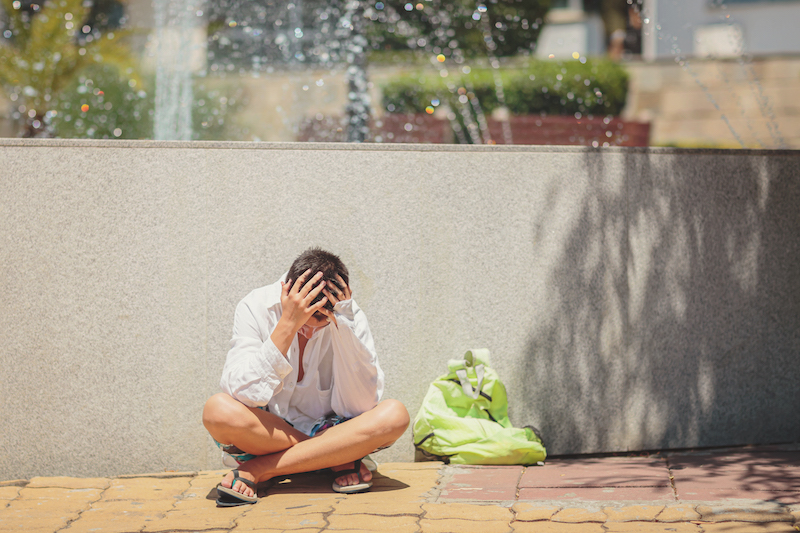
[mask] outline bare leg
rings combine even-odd
[[[226,443],[226,435],[235,438],[231,442],[247,453],[259,454],[259,456],[239,466],[240,476],[258,483],[276,476],[334,467],[343,467],[381,447],[390,445],[403,434],[409,423],[409,416],[404,406],[396,400],[387,400],[365,413],[351,420],[330,428],[314,438],[310,438],[292,428],[277,417],[263,417],[256,413],[252,413],[259,423],[255,423],[242,413],[242,423],[234,425],[250,429],[250,436],[245,429],[219,429],[226,424],[214,425],[221,420],[215,417],[215,407],[207,403],[204,421],[212,436],[218,441]],[[356,474],[337,478],[339,485],[349,485],[358,482]],[[237,483],[233,489],[251,496],[253,491],[242,483]],[[228,474],[222,481],[223,486],[229,487],[233,474]],[[365,482],[372,476],[362,468]],[[280,420],[287,427],[282,427],[275,419]],[[269,441],[268,443],[259,442],[260,438]]]

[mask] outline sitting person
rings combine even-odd
[[[253,290],[236,307],[231,345],[224,367],[221,382],[222,391],[206,401],[203,413],[204,425],[219,447],[235,459],[239,467],[226,475],[218,487],[218,505],[231,506],[257,502],[256,483],[281,475],[331,468],[337,473],[333,486],[334,491],[349,493],[367,490],[371,485],[372,473],[362,458],[372,452],[389,446],[402,435],[409,423],[409,415],[404,405],[395,400],[381,400],[384,382],[366,317],[353,300],[347,269],[337,256],[319,249],[308,249],[296,259],[287,273],[277,283]]]

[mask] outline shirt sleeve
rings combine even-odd
[[[335,328],[332,332],[333,362],[333,387],[331,399],[331,407],[336,414],[350,418],[357,416],[375,407],[382,397],[384,385],[384,374],[379,366],[373,340],[366,317],[354,301],[350,299],[336,304],[334,311],[337,323],[329,326]]]
[[[243,300],[236,308],[231,345],[224,367],[220,384],[223,391],[249,407],[260,407],[266,405],[274,395],[282,389],[284,379],[293,369],[286,358],[274,344],[270,337],[277,318],[267,314],[260,323],[247,301]]]

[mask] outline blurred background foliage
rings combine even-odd
[[[499,72],[506,106],[511,114],[518,115],[534,114],[559,115],[618,115],[625,106],[628,87],[628,74],[622,66],[607,60],[561,61],[532,61],[524,68],[506,68]],[[431,112],[431,108],[444,104],[453,109],[464,103],[464,95],[468,100],[477,97],[483,112],[490,113],[502,105],[498,98],[496,73],[490,68],[471,69],[468,74],[461,74],[456,83],[450,76],[444,78],[429,71],[419,71],[405,74],[393,78],[382,87],[384,108],[391,113],[416,113]]]
[[[127,33],[117,29],[122,20],[113,16],[118,2],[87,3],[82,0],[51,0],[36,2],[29,0],[1,0],[4,16],[4,45],[0,47],[0,85],[16,109],[14,116],[22,123],[22,137],[51,136],[55,134],[53,120],[82,83],[79,78],[92,67],[103,72],[105,77],[126,77],[122,85],[133,87],[142,82],[135,69],[136,61],[124,41]],[[106,7],[102,13],[100,7]]]
[[[546,14],[550,7],[550,0],[487,0],[480,2],[465,0],[384,0],[375,3],[368,14],[373,23],[368,30],[373,50],[425,50],[448,57],[467,58],[493,56],[500,57],[531,53],[535,46]]]

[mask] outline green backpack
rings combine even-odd
[[[462,360],[455,359],[448,362],[449,373],[439,377],[431,384],[413,424],[413,437],[415,445],[424,455],[442,459],[453,464],[533,465],[546,459],[546,449],[532,427],[513,428],[507,414],[508,406],[506,391],[496,372],[489,367],[489,350],[468,350]]]

